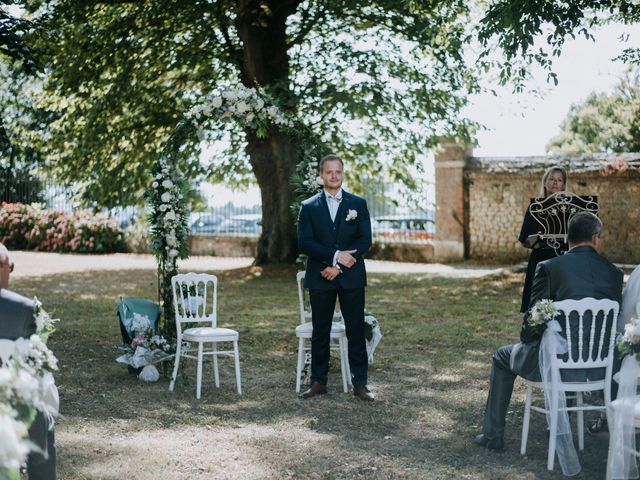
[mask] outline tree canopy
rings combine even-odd
[[[580,36],[595,40],[593,32],[598,26],[612,22],[627,24],[634,24],[640,22],[640,4],[634,0],[565,0],[559,1],[537,0],[497,0],[490,3],[482,19],[478,37],[486,48],[483,56],[490,56],[496,46],[504,53],[501,78],[503,82],[514,80],[517,90],[523,90],[528,64],[537,63],[547,70],[550,79],[557,83],[557,78],[553,70],[553,58],[560,56],[566,39]],[[629,63],[640,63],[640,49],[634,47],[622,48],[618,58]],[[542,46],[536,41],[541,37],[545,39]]]
[[[293,0],[180,0],[126,1],[26,0],[21,2],[45,33],[34,42],[47,60],[47,78],[37,106],[50,112],[52,121],[28,140],[44,154],[48,168],[66,180],[80,185],[84,196],[105,206],[138,202],[151,167],[178,121],[201,95],[242,82],[245,86],[261,85],[279,100],[281,107],[294,113],[333,149],[360,166],[360,172],[379,172],[378,155],[389,157],[388,172],[410,183],[412,178],[403,167],[436,143],[438,135],[449,134],[467,137],[472,124],[458,117],[467,93],[476,90],[475,78],[462,57],[469,38],[467,1],[357,1],[335,0],[320,2]],[[203,135],[207,141],[225,140],[226,150],[206,166],[197,162],[201,143],[192,140],[184,145],[184,166],[192,179],[199,175],[228,182],[242,182],[256,172],[256,164],[250,165],[251,150],[243,148],[250,139],[245,132],[229,124]]]
[[[16,124],[21,123],[19,118],[24,111],[23,106],[29,104],[24,95],[25,76],[34,75],[39,69],[36,54],[24,39],[30,32],[33,36],[34,25],[30,21],[16,16],[6,9],[15,2],[8,0],[0,0],[0,83],[3,87],[0,91],[0,158],[8,159],[9,166],[13,166],[17,157],[21,160],[32,155],[34,150],[26,146],[21,149],[13,137]],[[34,158],[29,158],[26,163],[33,162]]]
[[[640,152],[640,70],[631,71],[621,80],[612,93],[592,93],[582,102],[572,106],[566,118],[561,125],[562,133],[550,140],[546,149],[551,153],[566,153],[570,154],[593,153]]]

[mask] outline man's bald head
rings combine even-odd
[[[9,277],[12,269],[9,256],[9,252],[7,248],[0,242],[0,288],[8,288],[9,282]]]

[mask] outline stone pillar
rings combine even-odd
[[[435,261],[462,261],[465,257],[465,236],[468,225],[466,202],[466,196],[464,180],[464,172],[467,161],[472,155],[472,149],[466,149],[451,139],[444,139],[439,150],[435,155],[436,217],[434,252]]]

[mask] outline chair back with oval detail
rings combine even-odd
[[[217,288],[218,280],[215,275],[200,273],[186,273],[172,277],[172,286],[177,329],[182,330],[182,324],[195,322],[210,324],[212,328],[217,328]]]

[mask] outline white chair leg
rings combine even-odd
[[[219,388],[220,384],[219,377],[218,360],[217,349],[217,343],[214,342],[213,345],[212,349],[213,355],[214,379],[215,387]]]
[[[580,409],[576,412],[577,414],[577,421],[578,443],[579,451],[584,451],[584,411]],[[576,407],[583,407],[583,397],[582,392],[576,392]]]
[[[344,341],[345,337],[339,337],[339,351],[341,366],[341,371],[343,383],[343,390],[346,394],[348,392],[347,369],[348,371],[347,363],[348,365],[348,360],[345,356]]]
[[[241,382],[240,366],[239,353],[238,343],[239,342],[235,341],[233,342],[234,348],[235,370],[236,374],[237,390],[239,395],[242,395]]]
[[[305,349],[304,347],[305,339],[301,337],[299,339],[298,356],[296,374],[296,393],[300,393],[301,382],[301,378],[304,360],[304,355]]]
[[[203,343],[198,341],[198,345],[197,368],[197,382],[196,399],[200,399],[201,394],[202,372],[202,367],[203,347]]]
[[[552,471],[554,466],[555,455],[557,435],[558,414],[557,397],[557,392],[551,392],[551,410],[550,412],[551,420],[549,428],[549,445],[547,467],[548,471]]]
[[[348,340],[345,333],[345,335],[339,345],[340,352],[344,359],[345,370],[347,379],[348,386],[352,386],[352,381],[348,353]]]
[[[527,384],[525,402],[525,408],[524,412],[522,432],[521,441],[521,449],[520,451],[521,455],[525,455],[528,440],[528,436],[530,421],[531,412],[532,394],[532,389],[531,385]]]
[[[169,391],[173,391],[175,383],[177,376],[179,365],[181,353],[181,339],[178,339],[176,353],[174,359],[174,368],[172,373],[172,377],[169,388]]]
[[[348,341],[345,335],[344,348],[345,360],[345,364],[347,368],[347,376],[349,385],[352,386],[352,379],[348,354]]]

